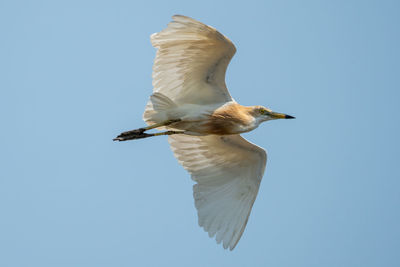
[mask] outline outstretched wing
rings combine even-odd
[[[200,226],[209,233],[210,238],[216,235],[217,243],[223,242],[223,247],[233,249],[239,240],[244,230],[257,194],[265,168],[267,156],[265,150],[247,141],[239,135],[221,136],[212,135],[206,136],[174,135],[169,137],[169,142],[174,153],[180,164],[191,173],[192,179],[198,183],[193,186],[195,203],[198,213],[198,221]]]
[[[213,28],[191,18],[179,15],[175,15],[172,22],[169,23],[167,28],[151,36],[151,42],[154,47],[158,49],[153,67],[153,91],[161,93],[168,97],[177,104],[189,103],[194,104],[201,104],[224,103],[232,100],[225,84],[225,73],[228,65],[236,50],[232,42],[226,37]]]

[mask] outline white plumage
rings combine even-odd
[[[223,247],[233,249],[239,240],[244,230],[252,207],[258,192],[259,186],[264,172],[266,160],[266,154],[263,149],[247,141],[239,135],[222,136],[202,136],[174,135],[169,137],[169,142],[174,153],[180,164],[192,175],[192,179],[198,183],[193,186],[193,192],[198,215],[198,223],[212,238],[215,234],[218,244],[222,241]]]
[[[225,84],[225,75],[226,69],[231,59],[235,53],[236,49],[232,42],[213,28],[190,18],[183,16],[175,15],[172,22],[169,23],[167,28],[151,36],[151,42],[154,47],[158,49],[153,67],[153,91],[161,93],[169,98],[177,104],[190,104],[201,105],[225,103],[233,100],[228,91]],[[147,122],[153,113],[152,103],[149,101],[146,107],[143,119]]]
[[[199,224],[211,237],[215,236],[218,243],[222,242],[224,248],[234,249],[242,235],[247,223],[265,168],[267,156],[263,149],[245,140],[238,134],[253,130],[262,122],[275,119],[294,118],[288,115],[274,112],[262,106],[246,107],[238,104],[230,95],[225,84],[225,75],[227,67],[236,50],[231,41],[213,28],[188,17],[182,16],[173,16],[173,21],[169,23],[167,28],[151,36],[152,45],[158,49],[153,68],[153,92],[146,106],[143,118],[149,126],[121,133],[115,140],[120,141],[163,135],[169,135],[169,142],[176,158],[190,174],[196,183],[193,187],[193,191]],[[146,132],[155,128],[168,131],[152,134]]]
[[[248,142],[239,135],[223,136],[205,136],[173,135],[169,137],[169,142],[176,158],[192,176],[196,183],[193,189],[199,224],[212,237],[216,235],[217,243],[223,242],[224,248],[234,248],[242,235],[258,191],[259,185],[266,165],[266,152],[261,148]],[[225,73],[228,65],[236,50],[232,42],[214,28],[187,17],[178,15],[173,17],[173,21],[169,23],[167,28],[151,36],[152,45],[158,49],[153,68],[153,91],[163,94],[180,106],[184,113],[202,114],[198,110],[207,105],[213,110],[217,107],[233,100],[228,91],[225,84]],[[154,113],[151,99],[144,112],[144,120],[153,122],[150,115]]]

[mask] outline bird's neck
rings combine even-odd
[[[223,130],[224,134],[238,134],[250,131],[256,128],[262,122],[258,122],[252,114],[253,107],[249,107],[243,106],[237,103],[228,103],[219,108],[215,110],[211,116],[211,121],[212,119],[214,125],[220,129]]]

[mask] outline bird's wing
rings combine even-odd
[[[218,243],[223,242],[223,247],[233,249],[239,240],[244,230],[257,194],[262,177],[265,169],[267,156],[265,150],[249,142],[239,135],[219,136],[213,135],[205,136],[173,135],[169,137],[169,142],[174,153],[180,164],[191,173],[192,179],[198,183],[193,186],[195,205],[197,209],[199,224],[212,238],[215,234]]]
[[[225,74],[228,64],[235,53],[236,49],[232,42],[226,37],[213,28],[191,18],[179,15],[175,15],[172,22],[169,23],[167,28],[151,36],[151,42],[154,47],[158,49],[153,67],[153,91],[162,93],[178,104],[182,104],[186,103],[197,104],[226,103],[224,102],[233,101],[225,85]]]

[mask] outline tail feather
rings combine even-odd
[[[157,93],[153,93],[150,97],[150,100],[152,103],[155,110],[160,110],[158,111],[167,110],[177,106],[171,99],[164,95],[160,93],[156,92]]]
[[[156,92],[151,95],[149,100],[145,108],[145,110],[143,116],[143,120],[148,124],[153,124],[158,122],[167,120],[169,119],[165,111],[169,110],[178,106],[169,98],[161,93]]]

